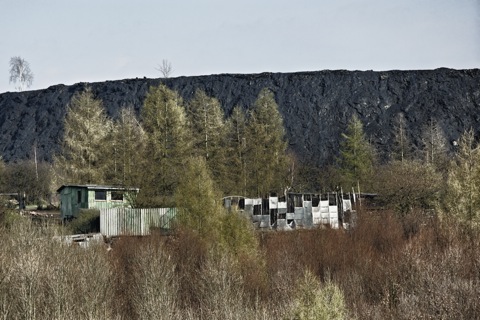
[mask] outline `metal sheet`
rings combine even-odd
[[[159,208],[143,209],[121,208],[111,208],[109,209],[100,209],[100,230],[101,234],[107,237],[125,235],[149,235],[151,228],[169,229],[176,214],[176,208]]]
[[[269,209],[277,209],[278,207],[278,197],[269,197]]]

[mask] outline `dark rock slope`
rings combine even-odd
[[[290,146],[301,158],[319,164],[329,162],[337,156],[340,137],[352,115],[356,113],[364,123],[365,130],[382,155],[387,155],[392,146],[394,117],[404,112],[410,136],[418,144],[422,128],[433,119],[441,125],[449,142],[456,140],[463,131],[471,127],[480,132],[480,69],[464,70],[439,69],[424,71],[328,71],[289,73],[229,74],[161,79],[132,79],[94,83],[81,83],[70,86],[58,85],[42,90],[17,93],[8,92],[0,95],[0,153],[5,161],[33,158],[33,146],[37,145],[37,155],[42,159],[50,161],[54,153],[58,151],[63,132],[63,123],[67,106],[73,94],[90,86],[97,97],[102,99],[109,115],[115,118],[120,107],[131,105],[139,112],[149,87],[157,85],[162,81],[171,88],[177,90],[188,102],[196,89],[202,89],[209,95],[218,97],[228,115],[236,104],[247,108],[253,104],[259,91],[266,86],[274,92],[284,120]]]

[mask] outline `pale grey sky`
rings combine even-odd
[[[226,73],[288,72],[346,69],[351,70],[433,69],[443,67],[458,69],[480,68],[480,0],[209,0],[27,0],[0,0],[0,92],[15,91],[15,84],[9,84],[9,62],[11,57],[20,56],[29,62],[35,77],[31,90],[41,89],[58,84],[69,84],[141,77],[157,78],[162,75],[156,69],[164,58],[171,62],[173,69],[172,77]]]

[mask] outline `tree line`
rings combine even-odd
[[[75,94],[68,105],[60,154],[55,155],[53,165],[28,160],[7,164],[0,161],[0,190],[28,193],[31,201],[44,202],[57,187],[63,184],[108,184],[140,188],[136,206],[174,206],[180,197],[176,193],[180,186],[196,180],[199,170],[210,180],[217,196],[236,195],[251,197],[261,197],[273,192],[283,194],[287,191],[310,191],[319,192],[336,190],[369,192],[381,194],[381,205],[404,215],[416,209],[434,209],[448,216],[462,217],[473,223],[478,220],[476,210],[480,205],[480,197],[476,191],[480,182],[480,152],[473,131],[469,131],[456,143],[454,155],[450,153],[441,126],[433,119],[424,125],[419,144],[412,143],[404,113],[392,120],[393,140],[387,162],[380,160],[375,149],[363,129],[363,122],[354,114],[340,138],[340,146],[335,163],[321,167],[306,163],[289,150],[282,118],[273,93],[267,89],[261,90],[252,106],[236,106],[227,117],[218,99],[208,96],[203,90],[197,90],[191,100],[185,102],[178,93],[161,84],[150,89],[138,116],[130,106],[123,107],[115,120],[107,115],[102,101],[96,98],[90,88]]]
[[[227,119],[218,100],[198,89],[191,101],[184,101],[178,93],[161,84],[150,88],[138,119],[132,107],[126,107],[120,110],[118,119],[114,120],[108,117],[101,101],[95,98],[90,88],[75,95],[69,104],[65,121],[64,134],[60,153],[53,158],[57,184],[73,183],[80,184],[108,184],[139,187],[141,191],[138,198],[139,204],[152,206],[172,204],[175,192],[190,162],[202,163],[216,187],[223,195],[231,194],[251,196],[262,196],[272,192],[282,192],[286,183],[289,161],[283,121],[272,92],[266,89],[260,91],[254,105],[247,110],[240,106],[236,107]]]

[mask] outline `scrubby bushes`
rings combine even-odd
[[[74,234],[78,234],[93,233],[100,231],[100,211],[97,209],[81,209],[79,215],[67,224],[69,230]]]
[[[299,320],[324,320],[345,319],[347,314],[346,306],[343,294],[336,284],[335,284],[328,279],[323,285],[308,269],[304,274],[304,278],[299,283],[292,313],[292,319]]]
[[[8,229],[3,229],[0,233],[0,240],[2,247],[0,254],[0,315],[5,319],[105,319],[112,318],[108,302],[112,296],[111,285],[113,278],[108,264],[107,253],[102,247],[91,247],[88,251],[77,247],[71,247],[52,239],[56,231],[55,227],[45,227],[34,224],[26,218],[21,218],[16,221],[15,225]]]
[[[183,229],[171,236],[127,237],[116,240],[109,251],[105,245],[87,247],[69,246],[52,238],[63,229],[42,224],[32,224],[27,218],[19,217],[8,228],[2,227],[0,237],[3,246],[0,252],[0,317],[11,319],[262,319],[332,319],[422,319],[432,317],[446,319],[472,319],[480,317],[480,234],[453,224],[445,225],[434,218],[419,221],[415,233],[405,233],[405,225],[394,212],[360,212],[357,227],[349,231],[326,229],[299,230],[288,232],[256,232],[257,242],[250,250],[225,250],[224,246],[214,246],[194,230]]]

